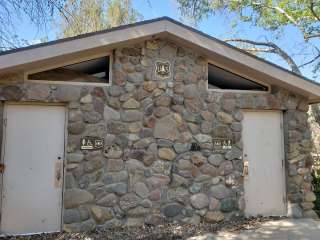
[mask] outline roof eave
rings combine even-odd
[[[65,61],[74,57],[113,49],[124,44],[133,43],[162,35],[167,35],[173,39],[180,40],[199,50],[205,55],[210,58],[217,59],[221,67],[230,68],[237,70],[243,75],[248,77],[252,76],[268,83],[283,86],[307,97],[312,102],[318,101],[320,97],[320,85],[301,76],[292,73],[280,67],[262,60],[208,35],[166,17],[153,20],[145,21],[141,23],[124,26],[113,29],[66,39],[56,41],[5,53],[0,55],[0,74],[9,73],[13,71],[21,71],[23,72],[41,65],[42,66]]]

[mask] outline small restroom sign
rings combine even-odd
[[[81,150],[98,150],[103,148],[104,146],[104,139],[99,137],[91,136],[86,136],[82,138],[81,139],[80,146]]]
[[[215,152],[224,152],[230,150],[231,150],[232,146],[232,140],[228,138],[213,138],[213,148]]]

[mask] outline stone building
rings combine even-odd
[[[126,26],[0,53],[0,84],[2,149],[1,154],[1,215],[0,232],[7,234],[15,234],[60,231],[85,231],[100,227],[152,225],[168,222],[176,222],[197,224],[201,222],[215,223],[237,217],[263,215],[267,216],[316,217],[313,207],[314,196],[311,184],[311,133],[308,126],[307,113],[309,104],[320,102],[320,88],[318,84],[258,58],[166,17]]]

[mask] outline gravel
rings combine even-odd
[[[59,233],[41,234],[26,236],[6,236],[1,238],[1,240],[96,240],[100,239],[109,240],[184,240],[190,237],[208,233],[215,233],[219,231],[238,232],[245,230],[260,228],[261,223],[272,220],[278,220],[281,218],[259,217],[258,218],[240,219],[229,221],[213,224],[209,224],[203,223],[198,225],[180,224],[170,224],[155,226],[148,226],[129,228],[120,228],[97,230],[91,232],[75,233],[67,233],[63,232]]]

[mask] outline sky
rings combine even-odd
[[[253,26],[249,23],[239,23],[236,28],[231,28],[231,23],[235,16],[229,13],[221,13],[219,12],[199,23],[196,27],[199,30],[212,36],[222,40],[234,37],[240,37],[248,39],[264,41],[267,39],[275,42],[282,48],[289,53],[302,51],[299,54],[294,56],[298,64],[302,63],[305,59],[304,55],[310,51],[310,48],[305,48],[305,45],[299,44],[304,41],[300,32],[293,27],[286,27],[278,40],[271,36],[270,32],[261,29]],[[133,0],[133,7],[141,13],[144,20],[167,16],[182,22],[189,24],[180,14],[177,3],[173,0]],[[31,44],[39,43],[41,38],[48,37],[48,41],[56,39],[58,29],[53,26],[48,28],[46,32],[40,30],[29,22],[27,19],[22,17],[22,18],[16,20],[17,34],[22,38],[26,40]],[[276,64],[288,69],[287,64],[279,57],[275,55],[267,55],[266,59]],[[320,77],[316,77],[312,72],[312,66],[301,69],[304,76],[317,81],[320,82]]]

